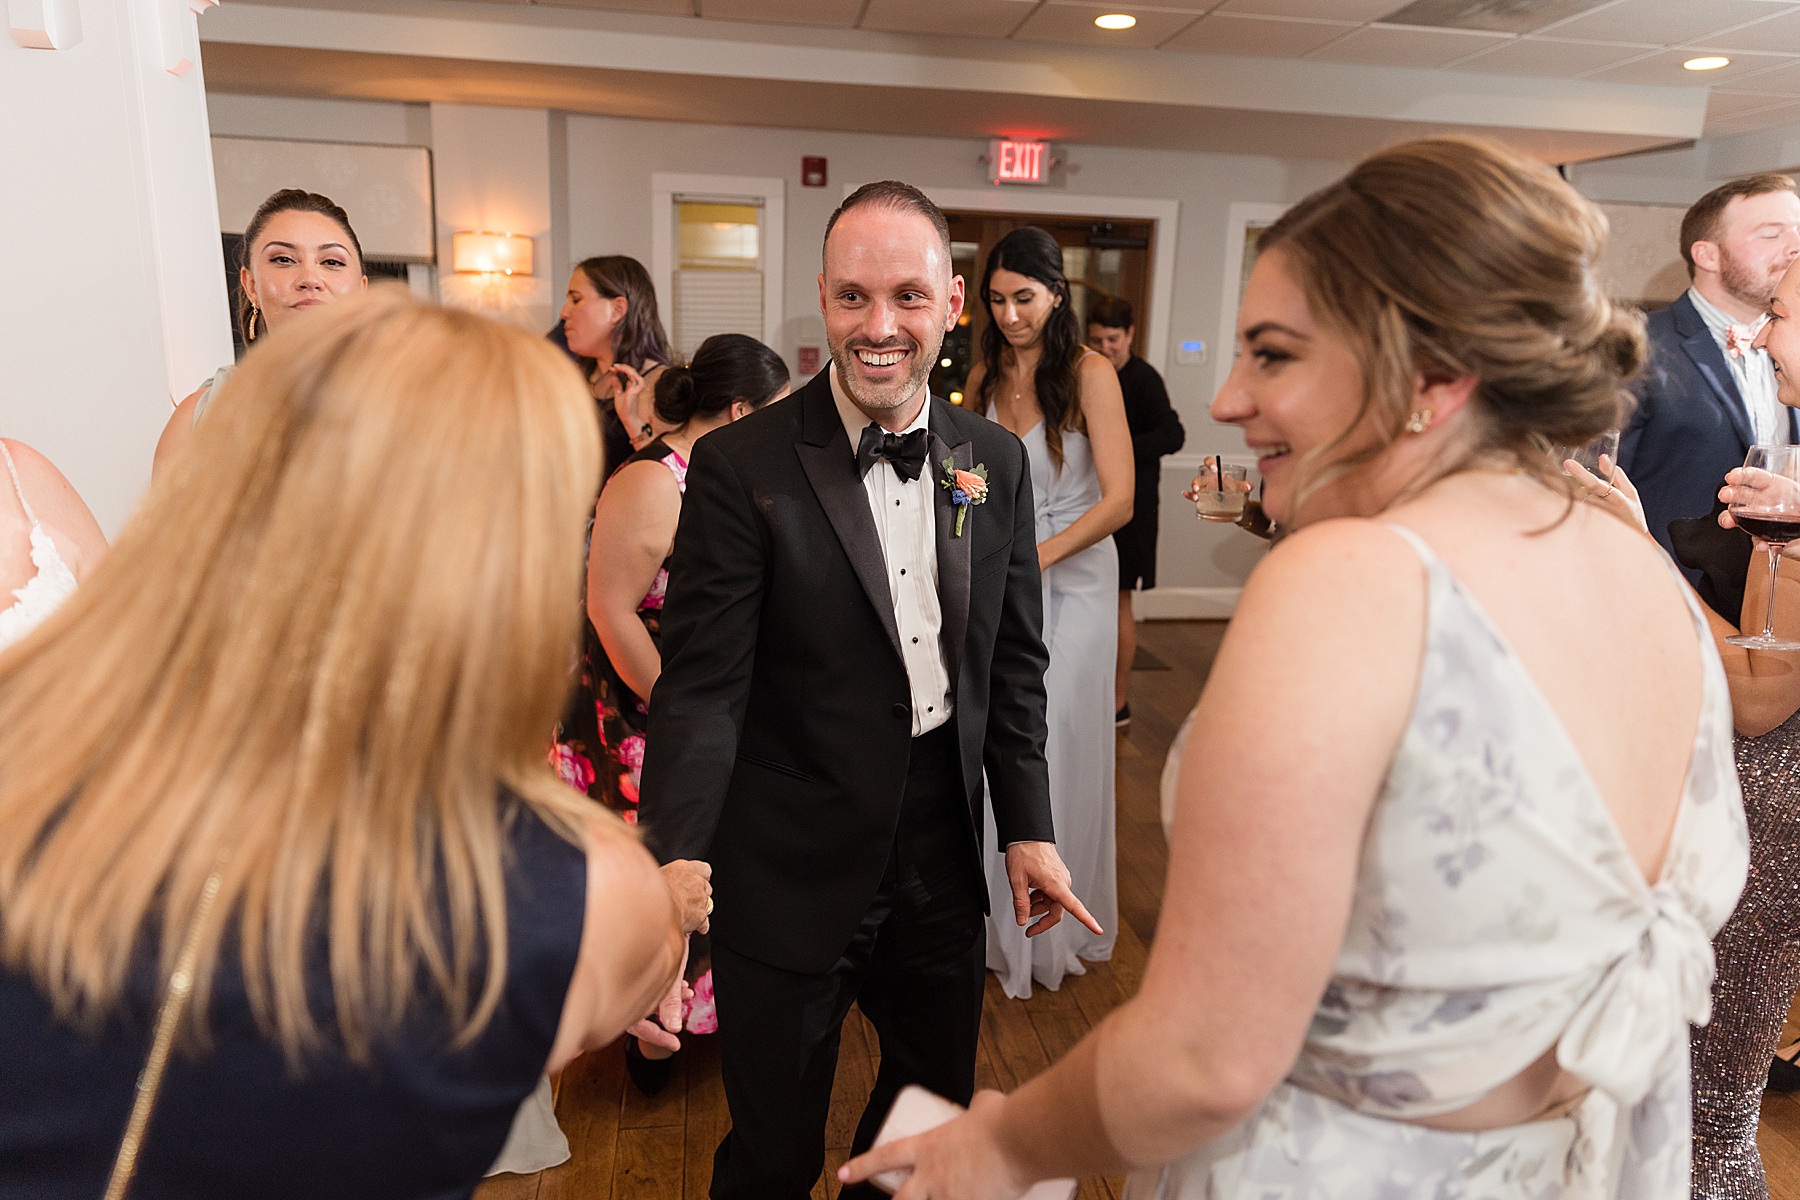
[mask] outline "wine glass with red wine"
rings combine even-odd
[[[1800,446],[1751,446],[1744,464],[1743,481],[1735,486],[1730,511],[1736,524],[1769,547],[1769,589],[1764,627],[1760,634],[1740,634],[1725,639],[1729,645],[1771,651],[1800,651],[1800,642],[1776,637],[1772,631],[1781,548],[1800,538]]]

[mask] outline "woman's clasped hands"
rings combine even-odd
[[[661,873],[675,903],[683,934],[708,931],[710,914],[713,908],[710,863],[694,860],[676,860],[662,866]],[[680,1051],[681,1045],[676,1035],[682,1030],[684,1005],[694,995],[691,987],[686,981],[687,951],[684,947],[682,963],[674,985],[658,1003],[655,1013],[640,1020],[627,1031],[627,1036],[635,1036],[650,1044],[672,1051]]]

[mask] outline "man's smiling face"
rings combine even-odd
[[[842,386],[861,409],[872,414],[901,409],[925,387],[946,331],[953,326],[963,308],[963,280],[951,274],[948,250],[933,223],[920,213],[879,204],[866,204],[842,214],[825,244],[820,298],[828,345]]]

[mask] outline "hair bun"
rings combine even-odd
[[[684,424],[695,415],[701,405],[701,395],[691,365],[675,365],[665,369],[659,377],[655,390],[654,404],[656,415],[667,424],[678,426]]]

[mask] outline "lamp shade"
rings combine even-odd
[[[533,240],[527,236],[504,233],[472,231],[453,233],[453,270],[457,273],[494,273],[508,275],[531,275],[533,263]]]

